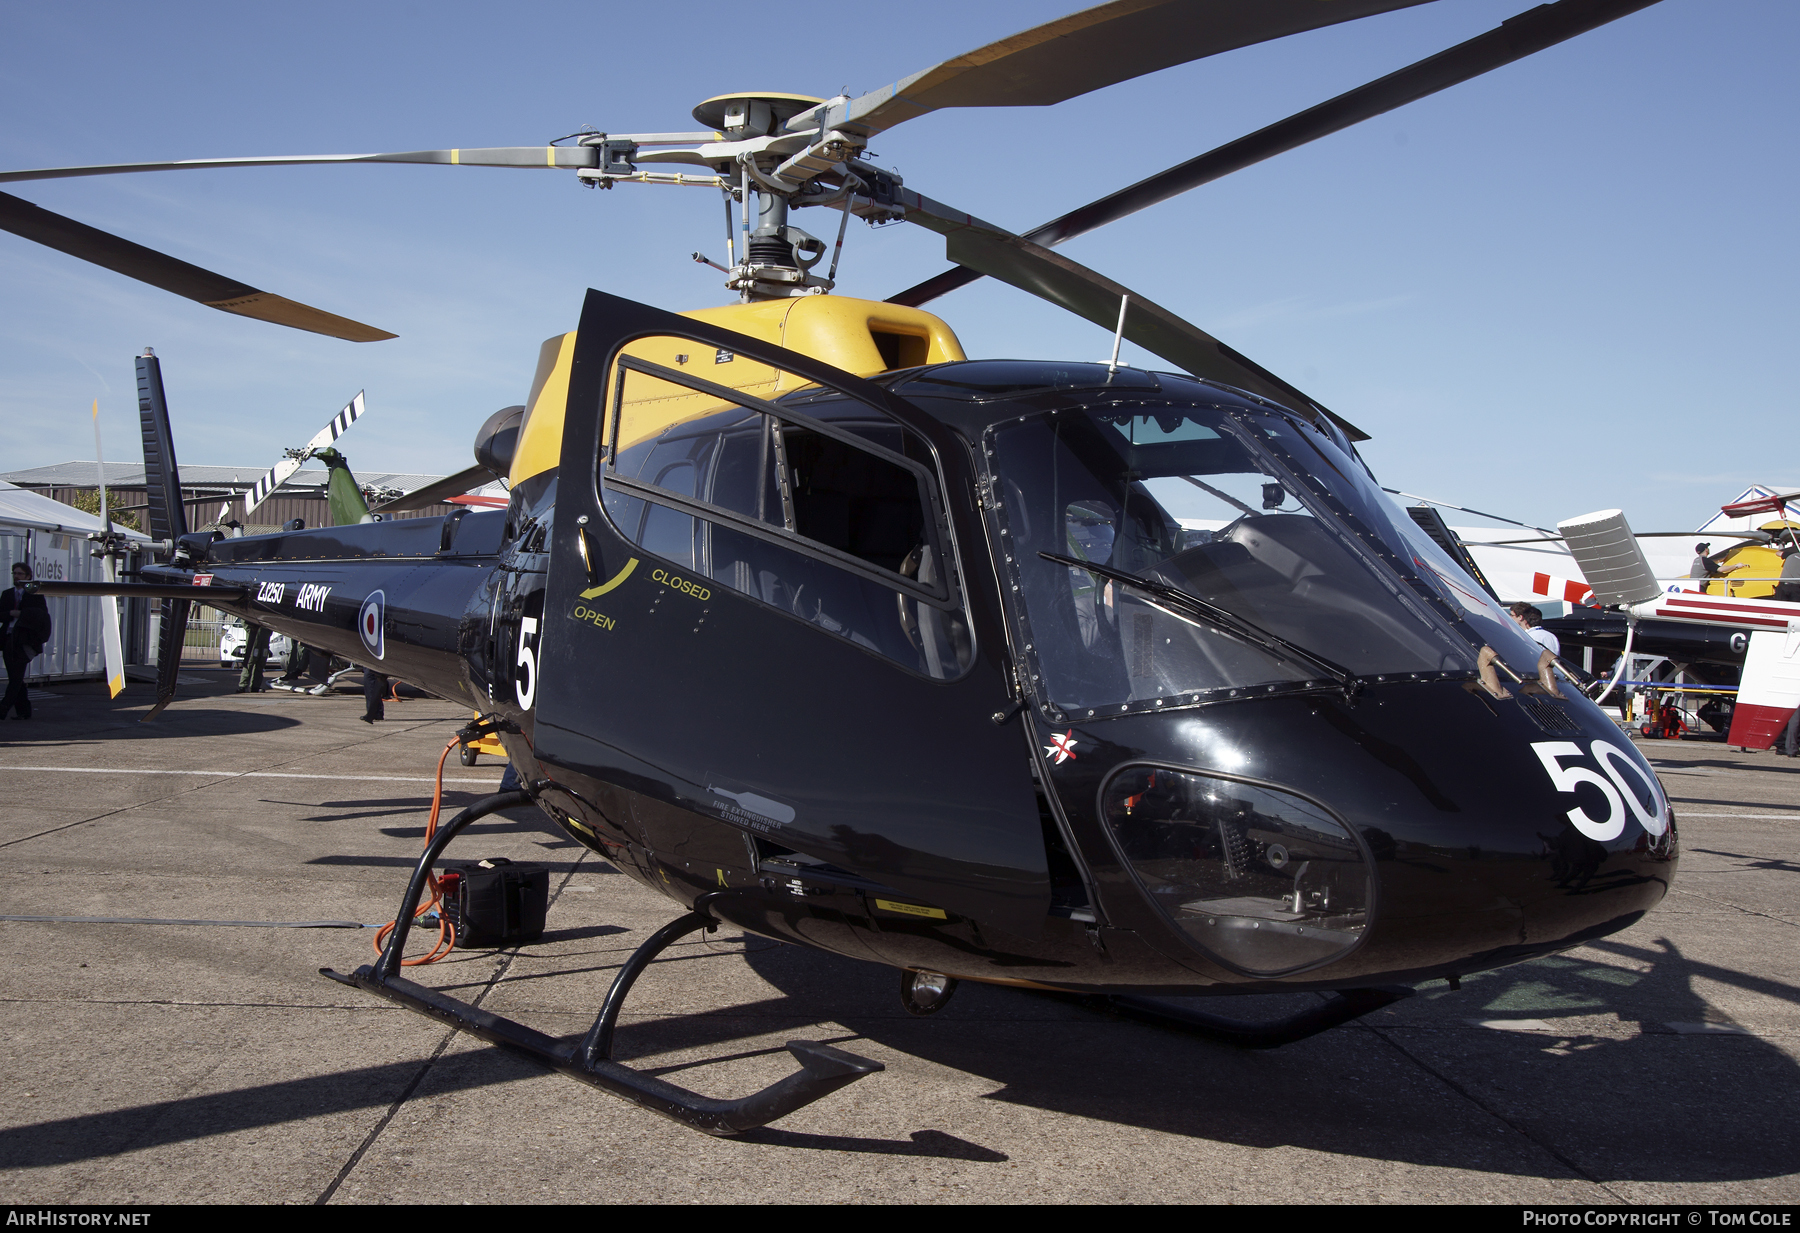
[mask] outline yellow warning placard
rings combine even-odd
[[[883,899],[874,899],[875,905],[882,910],[940,920],[948,919],[944,911],[933,908],[896,902]]]

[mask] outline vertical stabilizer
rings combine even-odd
[[[1800,621],[1792,621],[1786,631],[1759,630],[1752,633],[1726,743],[1746,749],[1769,749],[1781,735],[1790,715],[1800,703]]]
[[[164,599],[162,603],[157,668],[157,698],[151,709],[139,722],[151,722],[174,698],[192,602],[182,599]]]
[[[149,347],[136,361],[139,407],[151,538],[166,541],[171,545],[188,531],[159,361]]]
[[[165,554],[172,558],[175,542],[188,531],[159,361],[149,347],[136,361],[141,432],[145,471],[147,513],[152,537],[168,544]],[[151,721],[173,700],[191,606],[191,600],[162,600],[156,703],[140,722]]]

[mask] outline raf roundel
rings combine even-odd
[[[383,590],[375,590],[362,602],[358,618],[358,630],[365,646],[377,660],[384,658],[385,598]]]

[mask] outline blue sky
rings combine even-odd
[[[1540,523],[1619,505],[1640,529],[1693,527],[1748,483],[1800,484],[1790,370],[1796,346],[1800,6],[1788,0],[1669,0],[1550,51],[1154,208],[1066,246],[1069,254],[1200,324],[1374,434],[1363,453],[1387,485]],[[366,387],[370,413],[342,443],[353,465],[373,471],[453,472],[469,464],[473,431],[492,410],[523,400],[540,340],[572,327],[588,285],[677,310],[723,302],[720,276],[687,260],[696,247],[722,259],[721,207],[711,190],[640,186],[586,192],[567,173],[403,166],[192,172],[7,185],[26,199],[268,290],[395,331],[399,340],[361,346],[232,318],[0,233],[0,471],[89,456],[88,402],[100,398],[110,457],[135,457],[132,356],[148,343],[162,356],[182,461],[265,467]],[[854,94],[1068,11],[1068,0],[866,6],[793,0],[759,26],[740,4],[15,4],[0,11],[0,166],[541,143],[587,124],[620,132],[689,129],[695,102],[732,89]],[[1019,230],[1494,26],[1527,0],[1438,2],[1198,62],[1049,108],[938,112],[883,135],[872,148],[920,191]],[[935,302],[973,355],[1104,358],[1107,333],[1008,288],[986,282]],[[880,299],[943,267],[941,240],[920,228],[852,225],[839,290]]]

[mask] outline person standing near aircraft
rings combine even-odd
[[[389,678],[382,674],[364,669],[364,686],[365,714],[359,718],[371,725],[385,718],[384,701],[388,693],[389,685]]]
[[[281,676],[277,678],[274,684],[297,690],[301,688],[300,683],[308,669],[315,653],[314,648],[295,642],[290,649],[287,665]]]
[[[1773,595],[1773,599],[1790,602],[1800,602],[1800,550],[1791,541],[1781,548],[1782,565],[1780,579]]]
[[[266,626],[250,625],[248,632],[243,665],[236,689],[238,693],[263,691],[264,687],[262,680],[269,652],[271,632]]]
[[[1690,567],[1689,580],[1700,580],[1718,578],[1745,568],[1745,562],[1723,566],[1709,553],[1710,543],[1702,542],[1695,545],[1695,557]]]
[[[1691,564],[1688,577],[1692,580],[1699,580],[1717,575],[1717,567],[1708,554],[1710,543],[1702,542],[1694,545],[1695,556]]]
[[[0,593],[0,647],[8,678],[8,687],[0,708],[0,719],[15,711],[14,719],[26,720],[32,716],[26,684],[27,664],[38,655],[51,636],[53,625],[44,597],[25,591],[33,576],[32,568],[24,561],[12,565],[12,587]]]
[[[1560,641],[1556,635],[1542,626],[1542,612],[1537,607],[1520,602],[1513,604],[1509,610],[1516,622],[1524,628],[1533,641],[1547,649],[1554,655],[1560,656]]]

